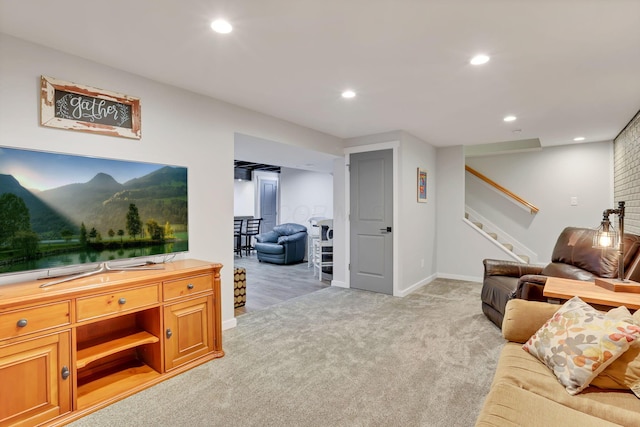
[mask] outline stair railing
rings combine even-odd
[[[483,181],[517,202],[523,205],[529,209],[531,214],[534,214],[538,212],[539,208],[502,186],[479,172],[467,165],[465,165],[465,170]]]

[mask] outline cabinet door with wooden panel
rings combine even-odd
[[[214,347],[214,327],[213,296],[207,296],[164,306],[164,319],[165,333],[164,337],[165,349],[165,370],[170,370],[213,351]]]
[[[71,411],[72,372],[71,361],[71,335],[70,330],[16,342],[10,345],[0,346],[0,426],[32,426],[48,421]]]

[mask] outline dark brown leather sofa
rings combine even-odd
[[[512,261],[484,259],[484,275],[481,296],[483,313],[497,326],[501,327],[506,304],[510,299],[517,298],[536,301],[547,301],[543,292],[547,277],[558,277],[592,282],[596,277],[609,278],[616,278],[618,274],[618,251],[592,248],[595,230],[586,228],[566,227],[558,238],[552,254],[552,262],[545,266],[524,264]],[[624,233],[625,253],[624,262],[625,270],[625,278],[640,282],[640,236]]]

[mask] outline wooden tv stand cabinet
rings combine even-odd
[[[162,264],[162,270],[114,271],[42,288],[43,279],[0,286],[0,426],[62,425],[207,361],[223,356],[221,323],[220,270],[223,265],[194,260],[185,260]]]

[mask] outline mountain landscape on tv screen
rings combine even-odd
[[[110,230],[126,229],[126,217],[130,204],[136,205],[143,225],[150,219],[155,219],[161,226],[168,222],[172,225],[185,227],[188,221],[187,198],[187,168],[165,166],[157,171],[121,184],[108,174],[99,173],[88,182],[71,184],[48,190],[33,193],[20,185],[12,175],[0,175],[0,193],[11,193],[21,198],[29,210],[32,229],[42,239],[61,239],[60,232],[66,227],[75,234],[79,232],[82,222],[89,229],[94,228],[105,237]]]
[[[188,251],[188,205],[187,168],[176,166],[52,153],[0,147],[0,273],[44,269],[176,253]]]
[[[80,229],[71,221],[58,213],[46,204],[30,191],[20,185],[20,184],[12,175],[0,175],[0,194],[8,193],[16,195],[23,200],[29,211],[32,230],[42,238],[48,238],[59,234],[60,231],[66,228],[76,233]]]

